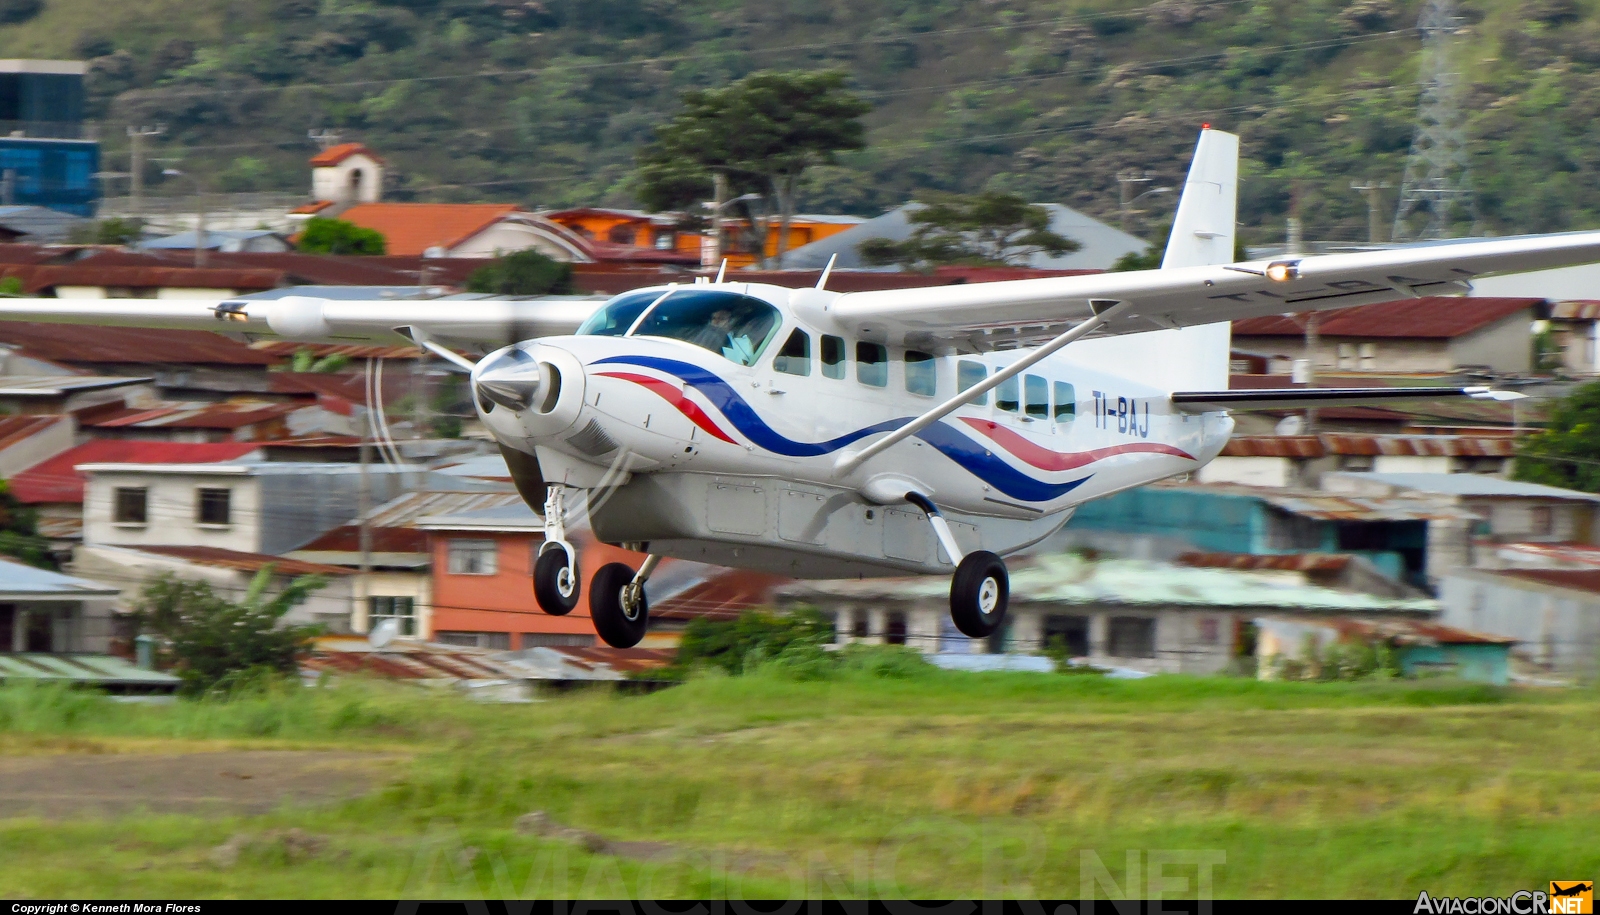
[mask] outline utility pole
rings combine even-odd
[[[703,258],[703,266],[716,267],[724,255],[725,246],[723,236],[723,210],[728,197],[728,179],[725,171],[720,169],[713,172],[714,184],[714,197],[712,211],[712,250],[709,258]]]
[[[1133,187],[1138,184],[1147,183],[1152,180],[1149,176],[1135,169],[1122,169],[1115,175],[1119,186],[1119,199],[1120,229],[1125,233],[1129,232],[1130,225],[1131,205],[1136,198],[1133,194]]]
[[[143,217],[143,173],[145,160],[144,139],[165,134],[165,126],[159,124],[155,127],[127,127],[127,134],[130,140],[130,195],[135,216]]]
[[[1365,184],[1351,183],[1351,189],[1363,195],[1368,207],[1368,243],[1379,243],[1383,242],[1381,210],[1383,191],[1393,187],[1387,182],[1376,182],[1370,179]]]
[[[1397,242],[1445,238],[1450,236],[1452,216],[1458,214],[1471,219],[1471,233],[1479,232],[1479,217],[1472,188],[1467,144],[1466,119],[1460,95],[1460,74],[1454,71],[1451,58],[1452,45],[1461,25],[1454,0],[1426,0],[1417,26],[1423,37],[1423,53],[1419,81],[1421,85],[1417,128],[1405,168],[1391,238]]]

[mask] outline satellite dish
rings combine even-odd
[[[392,642],[399,634],[399,621],[393,618],[385,618],[370,630],[368,637],[369,645],[375,650],[381,650]]]
[[[1275,434],[1281,436],[1291,436],[1303,434],[1305,427],[1305,421],[1303,416],[1299,414],[1292,414],[1280,420],[1275,427]]]

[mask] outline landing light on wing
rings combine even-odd
[[[1493,389],[1486,387],[1471,387],[1463,389],[1469,398],[1481,400],[1503,401],[1512,401],[1525,399],[1528,395],[1519,392]]]
[[[1275,282],[1286,282],[1297,278],[1299,274],[1298,269],[1298,261],[1278,261],[1269,264],[1265,271],[1267,278]]]

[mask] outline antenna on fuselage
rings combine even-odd
[[[723,258],[714,282],[719,284],[723,282],[728,262],[728,258]]]
[[[815,288],[818,290],[824,289],[826,283],[830,276],[838,256],[837,252],[831,255],[824,269],[819,278]]]

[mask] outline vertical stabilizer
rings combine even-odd
[[[1234,249],[1239,141],[1236,135],[1208,128],[1202,131],[1180,200],[1161,268],[1225,265],[1234,263]]]
[[[1161,268],[1212,266],[1233,263],[1239,141],[1236,135],[1207,128],[1202,131],[1179,204]],[[1110,372],[1127,372],[1130,366],[1139,366],[1139,379],[1175,391],[1202,391],[1225,390],[1229,387],[1230,323],[1221,323],[1080,341],[1071,352],[1075,358]]]

